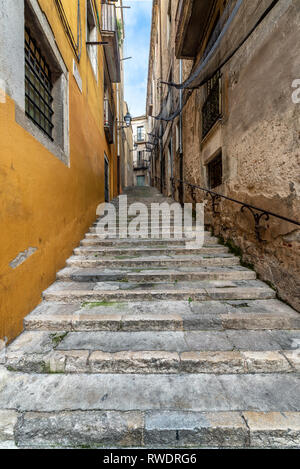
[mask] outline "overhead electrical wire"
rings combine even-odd
[[[220,47],[221,42],[231,23],[233,22],[243,3],[243,0],[238,0],[229,18],[226,22],[222,30],[210,51],[208,53],[197,67],[195,71],[191,73],[188,79],[182,84],[178,84],[171,82],[160,81],[170,87],[173,87],[179,90],[189,90],[189,92],[184,96],[182,104],[175,112],[168,116],[164,116],[163,109],[158,116],[153,116],[153,118],[157,120],[170,121],[175,119],[180,114],[187,103],[194,90],[203,86],[217,73],[225,66],[245,43],[266,17],[273,9],[278,4],[280,0],[273,0],[269,6],[265,10],[253,26],[238,44],[226,57],[219,65],[209,72],[197,83],[193,85],[193,84],[203,71],[202,77],[209,67],[209,63],[212,59],[214,54]],[[219,21],[222,22],[222,17]]]

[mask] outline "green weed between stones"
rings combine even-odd
[[[118,305],[121,303],[114,302],[110,302],[102,301],[100,302],[89,302],[83,303],[81,304],[81,308],[90,308],[90,309],[98,307],[109,307]]]
[[[219,234],[219,243],[224,246],[228,247],[229,251],[240,259],[240,264],[244,267],[254,271],[254,265],[243,260],[243,256],[244,254],[241,248],[235,244],[233,240],[231,239],[226,240],[221,236]]]
[[[50,337],[52,341],[54,348],[55,348],[61,343],[63,339],[67,336],[68,332],[65,332],[60,334],[58,333],[50,334]]]

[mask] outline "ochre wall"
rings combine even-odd
[[[83,93],[81,94],[72,73],[73,53],[53,2],[46,0],[40,0],[40,4],[44,11],[53,30],[59,50],[69,71],[70,164],[70,169],[51,153],[15,121],[15,103],[7,96],[6,103],[0,105],[0,303],[0,339],[6,337],[10,341],[23,330],[23,318],[41,301],[41,292],[55,280],[56,272],[64,266],[65,262],[81,239],[96,216],[96,206],[104,200],[104,150],[110,159],[111,173],[111,197],[117,196],[117,172],[116,155],[114,146],[107,146],[103,126],[103,52],[99,46],[99,69],[98,84],[95,79],[85,46],[85,2],[81,2],[81,9],[83,32],[83,43],[82,56],[78,68],[83,81]],[[10,265],[11,260],[29,248],[36,248],[36,252],[14,270]],[[77,8],[72,14],[77,17]],[[70,18],[70,24],[74,24],[74,19]]]

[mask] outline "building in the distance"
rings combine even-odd
[[[150,173],[149,169],[150,165],[150,160],[151,148],[147,145],[148,137],[148,125],[147,118],[143,116],[133,118],[132,122],[133,136],[134,148],[133,155],[134,185],[139,186],[146,186],[150,185]]]

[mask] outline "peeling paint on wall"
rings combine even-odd
[[[16,268],[23,263],[33,254],[37,251],[37,248],[33,248],[31,247],[29,248],[23,252],[19,253],[17,257],[10,263],[10,266],[14,269]]]

